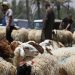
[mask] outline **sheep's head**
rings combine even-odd
[[[42,48],[43,47],[38,44],[33,42],[29,42],[29,44],[35,47],[41,54],[44,53],[44,49]]]
[[[45,40],[44,42],[45,46],[49,46],[53,44],[53,41],[51,40]]]
[[[1,41],[0,42],[0,56],[4,58],[5,59],[11,57],[15,56],[14,55],[14,53],[11,48],[9,44],[3,40]]]
[[[26,47],[24,48],[23,49],[25,53],[25,56],[28,57],[33,57],[37,56],[39,52],[36,50],[34,51],[32,48]]]
[[[55,28],[53,31],[52,29],[52,34],[56,34],[57,32]]]

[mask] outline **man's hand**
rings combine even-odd
[[[69,23],[65,29],[67,30],[69,28],[70,24]]]

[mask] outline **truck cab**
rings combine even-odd
[[[33,22],[34,26],[34,29],[42,29],[43,27],[43,20],[41,19],[39,20],[34,20],[34,24]],[[53,29],[59,29],[59,26],[62,21],[63,20],[57,19],[56,18],[54,24]]]

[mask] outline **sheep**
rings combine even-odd
[[[58,48],[65,47],[61,42],[55,42],[57,41],[46,39],[48,40],[45,40],[42,42],[38,44],[41,45],[45,50],[46,48],[49,49],[54,50]]]
[[[64,45],[59,42],[56,42],[52,40],[46,40],[40,43],[39,44],[34,41],[31,41],[25,42],[35,47],[41,54],[44,53],[48,53],[53,54],[49,51],[56,49],[57,48],[64,47]]]
[[[5,26],[3,27],[4,26],[0,27],[0,40],[5,39],[6,39],[6,27]],[[16,29],[15,26],[14,29]]]
[[[64,70],[65,69],[68,74],[69,75],[75,75],[75,70],[74,72],[75,66],[74,67],[75,63],[75,47],[68,47],[66,48],[60,48],[50,52],[54,55],[52,56],[55,56],[57,58],[58,62],[61,66]]]
[[[42,32],[43,31],[34,29],[30,31],[28,35],[28,40],[30,41],[34,41],[38,43],[41,42],[41,36]]]
[[[20,28],[22,29],[17,30],[13,30],[12,34],[11,35],[14,40],[24,42],[28,41],[28,36],[30,29]]]
[[[75,45],[75,30],[73,33],[73,42]]]
[[[10,63],[6,61],[1,57],[0,58],[0,75],[16,75],[17,73],[16,67],[14,66]]]
[[[75,55],[72,55],[66,58],[61,61],[58,62],[64,69],[67,73],[69,75],[75,75]]]
[[[19,32],[18,30],[13,30],[11,34],[11,36],[13,39],[14,40],[18,40],[18,36]]]
[[[6,29],[4,28],[0,28],[0,40],[7,38],[6,37]]]
[[[41,54],[45,52],[44,51],[43,47],[39,45],[39,44],[34,41],[28,41],[27,43],[31,45],[37,49]]]
[[[53,40],[59,41],[65,45],[66,47],[68,43],[68,46],[72,46],[73,37],[72,32],[71,32],[67,30],[53,30]]]
[[[40,55],[35,57],[35,58],[28,62],[25,63],[27,64],[23,64],[17,68],[17,75],[22,75],[20,74],[25,75],[25,74],[28,75],[67,75],[67,72],[62,68],[59,67],[61,66],[57,63],[57,59],[53,56],[49,54],[42,54]]]
[[[46,47],[42,46],[34,41],[27,41],[29,42],[25,42],[35,47],[41,54],[46,53],[52,54],[50,51],[52,50]]]
[[[34,38],[35,38],[36,30],[37,29],[34,29],[30,31],[28,35],[28,40],[31,41],[35,41]]]
[[[60,60],[64,59],[72,55],[75,55],[75,47],[66,47],[62,48],[59,48],[51,51],[51,53],[55,56]]]
[[[12,58],[14,55],[14,53],[11,48],[8,41],[6,40],[0,40],[0,57],[3,57],[5,59]]]
[[[42,31],[41,30],[37,30],[35,36],[35,41],[38,43],[42,42],[41,41],[41,37]]]
[[[14,66],[18,66],[18,65],[22,58],[23,60],[25,56],[25,54],[24,50],[19,47],[17,47],[14,52],[13,64]]]
[[[15,55],[13,60],[13,64],[16,66],[18,66],[19,62],[23,60],[27,61],[30,60],[26,58],[29,57],[31,58],[36,57],[34,56],[38,55],[38,53],[39,53],[37,49],[31,45],[26,43],[23,43],[17,47],[14,52],[14,56]]]
[[[28,34],[29,30],[24,28],[21,28],[19,31],[19,37],[21,38],[21,42],[25,42],[28,41]],[[19,41],[20,41],[20,40],[19,39]]]

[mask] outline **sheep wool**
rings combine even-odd
[[[69,75],[75,75],[75,55],[71,55],[73,56],[70,56],[59,62],[60,65],[61,63],[61,65],[67,73]]]
[[[52,51],[53,56],[57,57],[58,62],[61,66],[67,73],[69,75],[75,75],[75,47],[69,47],[65,48],[60,48],[56,50]]]
[[[28,39],[29,29],[22,28],[18,30],[13,30],[12,34],[11,35],[14,40],[24,42],[28,41]]]
[[[72,45],[73,37],[73,36],[72,32],[71,32],[67,30],[53,30],[54,34],[53,33],[53,38],[54,40],[62,42],[65,46],[68,45]]]
[[[60,70],[58,63],[57,64],[57,59],[53,56],[49,54],[41,54],[43,55],[39,55],[35,57],[32,61],[34,62],[32,66],[32,68],[31,75],[60,75],[59,72],[59,68]]]
[[[10,63],[6,61],[2,58],[0,56],[0,75],[16,75],[17,71],[16,72],[16,67],[14,66]]]

